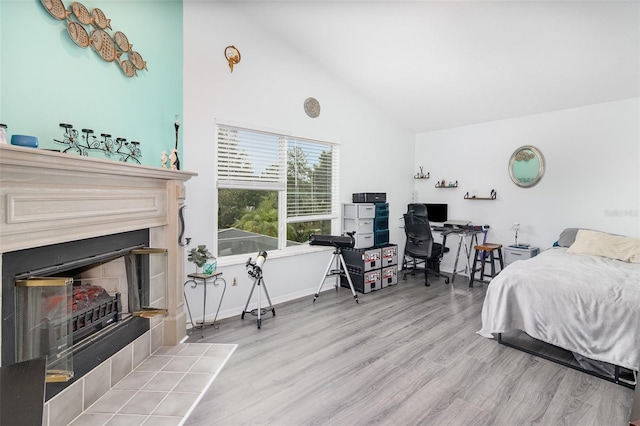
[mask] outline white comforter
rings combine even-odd
[[[589,358],[636,370],[640,368],[640,264],[632,264],[596,256],[573,254],[566,253],[566,248],[552,248],[531,259],[517,261],[505,268],[488,286],[482,311],[482,328],[478,333],[483,336],[491,338],[493,333],[521,330],[537,339],[580,354]]]

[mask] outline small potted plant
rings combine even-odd
[[[207,249],[206,245],[198,245],[197,248],[192,248],[188,253],[187,260],[195,264],[197,268],[196,270],[198,274],[201,272],[202,268],[207,262],[210,259],[214,258],[213,254]]]

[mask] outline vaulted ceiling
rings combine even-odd
[[[342,80],[389,114],[410,131],[423,132],[640,96],[640,2],[635,1],[333,1],[248,1],[232,2],[243,14],[267,31],[271,32],[318,66]]]

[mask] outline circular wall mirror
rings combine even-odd
[[[521,187],[531,187],[535,185],[540,181],[544,174],[545,168],[545,163],[543,155],[535,146],[526,145],[516,149],[510,159],[508,168],[511,179],[517,185]]]

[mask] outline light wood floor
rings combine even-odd
[[[322,292],[314,305],[312,296],[275,306],[276,317],[269,311],[264,315],[261,330],[256,329],[256,317],[249,315],[222,320],[219,329],[208,329],[203,340],[199,331],[191,336],[189,342],[234,343],[240,345],[187,421],[186,425],[480,425],[627,425],[632,399],[631,390],[504,346],[475,334],[481,327],[480,314],[486,286],[479,285],[469,290],[463,276],[447,286],[442,280],[432,280],[431,287],[425,287],[421,279],[410,277],[397,285],[364,295],[358,293],[360,304],[355,303],[348,288]],[[333,281],[328,279],[323,288],[331,289]]]

